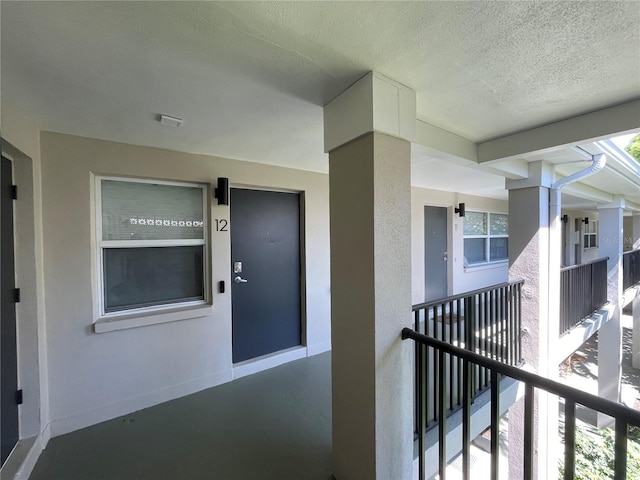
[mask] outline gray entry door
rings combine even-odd
[[[425,301],[439,299],[447,296],[448,288],[447,263],[448,259],[447,244],[447,209],[444,207],[425,206],[424,222],[425,228]]]
[[[232,333],[233,363],[239,362],[296,346],[301,344],[301,286],[300,237],[300,198],[298,194],[242,189],[231,189],[230,200],[230,218],[232,265]]]
[[[0,204],[2,223],[0,229],[1,246],[0,250],[1,260],[1,270],[0,287],[1,291],[0,334],[0,405],[1,414],[0,421],[1,456],[0,465],[5,462],[18,440],[18,407],[16,394],[18,389],[17,370],[17,358],[16,313],[14,293],[15,283],[13,212],[12,185],[12,165],[10,160],[2,157],[1,161],[0,182]]]

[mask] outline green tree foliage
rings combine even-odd
[[[615,438],[614,433],[610,428],[596,433],[590,433],[579,427],[576,431],[575,460],[575,480],[608,480],[613,478],[614,464],[614,446]],[[638,433],[632,426],[630,430],[627,445],[627,479],[640,479],[640,446],[638,439],[633,437]],[[561,459],[559,477],[564,479],[564,467]]]
[[[625,148],[626,151],[639,162],[640,162],[640,133],[632,138],[630,142]]]

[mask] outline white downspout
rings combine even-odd
[[[594,155],[590,155],[581,149],[577,148],[582,154],[591,158],[592,164],[588,167],[573,174],[554,182],[550,188],[549,211],[549,216],[552,238],[555,238],[555,234],[560,228],[559,224],[561,213],[561,189],[569,184],[597,173],[603,170],[607,162],[606,155],[602,153]],[[552,247],[551,253],[555,253],[555,249]]]
[[[601,153],[596,155],[591,155],[592,164],[590,166],[571,175],[554,182],[551,186],[551,190],[557,190],[559,195],[559,190],[568,184],[572,183],[583,178],[590,176],[599,172],[606,166],[606,158],[605,154]]]
[[[603,169],[606,163],[606,158],[605,154],[590,155],[581,149],[575,150],[593,160],[590,166],[571,175],[554,182],[551,186],[549,192],[549,236],[548,283],[550,292],[558,292],[549,296],[548,311],[549,324],[546,331],[549,359],[546,365],[546,372],[538,372],[552,379],[558,380],[558,366],[563,358],[553,358],[557,355],[559,342],[560,286],[561,251],[561,190],[564,186],[597,173]],[[558,417],[550,412],[557,412],[558,406],[557,400],[549,396],[541,395],[539,402],[548,409],[547,421],[542,428],[546,428],[546,435],[550,443],[557,435]],[[547,452],[547,468],[544,472],[548,478],[552,478],[557,469],[557,453],[550,448]]]

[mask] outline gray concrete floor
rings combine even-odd
[[[291,363],[187,396],[52,439],[38,460],[30,480],[194,480],[198,479],[241,480],[331,479],[331,407],[330,354],[326,353]]]

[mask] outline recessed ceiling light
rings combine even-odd
[[[183,120],[179,118],[161,114],[160,117],[160,121],[163,125],[168,126],[175,127],[179,127],[183,125]]]

